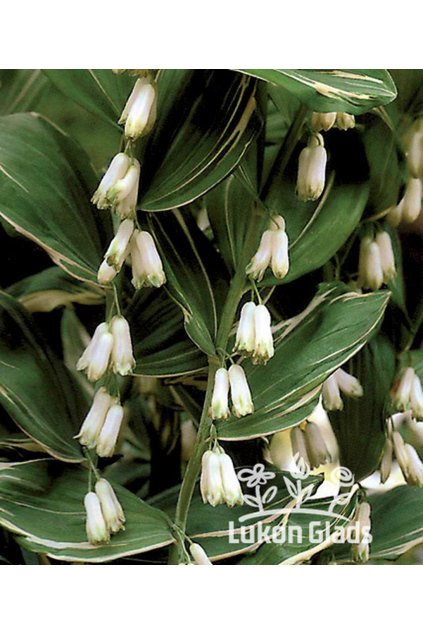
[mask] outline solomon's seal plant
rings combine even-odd
[[[423,541],[422,385],[423,375],[420,249],[423,164],[423,76],[421,71],[351,70],[159,70],[87,70],[4,71],[0,88],[0,220],[4,259],[0,297],[0,558],[11,563],[47,562],[201,564],[362,563],[395,559]],[[261,534],[305,535],[316,516],[325,521],[318,544],[307,539],[270,543]],[[351,543],[338,539],[354,525],[357,539]],[[259,498],[261,519],[245,508]],[[242,542],[244,516],[249,518],[249,542]],[[344,469],[354,477],[348,485],[336,476]],[[271,479],[271,490],[262,496],[259,488]]]

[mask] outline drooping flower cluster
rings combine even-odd
[[[214,384],[209,415],[214,420],[222,420],[226,419],[230,416],[229,401],[229,391],[232,402],[232,411],[235,416],[240,417],[253,413],[254,407],[250,391],[245,373],[241,365],[233,364],[229,369],[223,368],[218,369],[215,375]]]
[[[262,235],[259,247],[246,269],[246,273],[254,280],[261,281],[267,268],[270,267],[274,276],[278,279],[283,279],[287,274],[289,270],[288,237],[285,228],[285,222],[282,216],[276,215],[270,219],[268,228]]]
[[[129,325],[125,318],[121,316],[114,316],[110,323],[102,322],[96,329],[90,342],[77,363],[77,369],[86,371],[87,376],[90,381],[94,382],[100,379],[109,369],[115,373],[123,376],[129,374],[135,365],[135,361],[133,354]]]
[[[269,359],[273,357],[274,351],[273,338],[271,328],[271,317],[267,308],[263,305],[257,305],[253,302],[247,302],[241,309],[240,319],[237,330],[234,351],[242,354],[251,357],[254,364],[266,364]]]
[[[405,412],[411,410],[415,418],[419,420],[423,420],[423,391],[420,379],[412,367],[406,367],[401,371],[394,384],[391,390],[391,398],[394,406],[398,411]]]
[[[102,457],[110,457],[113,455],[124,415],[124,411],[117,397],[111,396],[103,386],[96,392],[93,402],[77,436],[81,444],[91,449],[95,449],[98,455]]]
[[[353,522],[357,528],[357,533],[358,543],[354,543],[352,546],[352,553],[355,562],[364,563],[368,561],[370,552],[370,544],[372,540],[371,529],[371,508],[368,502],[361,502],[358,507]]]
[[[360,245],[359,260],[358,285],[365,289],[377,290],[384,284],[392,280],[396,274],[395,260],[390,236],[386,231],[378,232],[374,241],[368,235],[362,239]]]
[[[296,191],[299,198],[304,201],[314,201],[318,199],[323,192],[325,185],[325,179],[327,156],[323,138],[320,133],[315,133],[310,136],[307,147],[302,150],[299,157],[298,173]]]
[[[84,503],[86,512],[86,531],[89,542],[94,545],[106,543],[110,542],[110,536],[124,529],[125,517],[122,507],[110,483],[102,478],[97,481],[94,492],[87,493],[84,499]]]
[[[309,421],[306,421],[292,428],[290,435],[293,455],[301,459],[312,468],[317,468],[332,461],[332,457],[317,423]]]
[[[229,455],[228,456],[218,444],[214,449],[206,451],[203,455],[202,460],[202,466],[200,484],[200,489],[203,502],[215,507],[219,504],[225,504],[229,507],[243,504],[243,496],[241,487],[235,471],[233,463]]]
[[[323,405],[326,411],[343,410],[343,402],[341,396],[341,392],[347,396],[352,397],[361,397],[363,394],[363,389],[358,379],[343,370],[344,369],[339,368],[324,381],[322,388],[322,399]]]
[[[345,131],[355,127],[355,116],[344,112],[313,112],[310,123],[315,132],[327,131],[334,127],[338,128]]]

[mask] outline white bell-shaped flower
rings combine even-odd
[[[121,316],[115,316],[112,320],[110,328],[113,338],[113,346],[111,355],[113,371],[117,374],[124,376],[131,373],[136,364],[133,354],[133,352],[129,324],[125,318]]]
[[[283,230],[278,230],[273,232],[272,243],[271,267],[273,275],[278,279],[283,279],[287,274],[289,270],[288,234]]]
[[[224,501],[228,507],[232,507],[236,505],[243,505],[243,496],[241,487],[231,458],[226,453],[222,453],[219,455],[221,479],[222,484]]]
[[[131,164],[131,159],[126,153],[118,153],[112,160],[95,193],[92,198],[92,202],[100,209],[106,209],[110,208],[110,201],[108,196],[109,192],[126,174]]]
[[[336,380],[341,391],[346,395],[350,397],[355,397],[360,398],[363,394],[363,388],[357,378],[343,370],[344,369],[340,368],[334,372],[334,376]]]
[[[86,446],[89,448],[94,448],[97,442],[101,430],[109,410],[114,401],[113,397],[109,394],[105,388],[101,387],[95,394],[91,407],[81,427],[79,434],[76,436],[81,444]]]
[[[402,370],[399,379],[396,380],[391,391],[391,395],[394,406],[401,411],[405,411],[410,409],[411,401],[411,393],[414,386],[415,374],[413,367],[407,367]]]
[[[361,241],[360,245],[359,262],[359,276],[358,281],[361,287],[366,289],[377,290],[383,285],[383,274],[382,265],[379,247],[376,242],[372,240],[368,237],[364,237]]]
[[[222,503],[224,499],[224,495],[220,465],[220,457],[219,452],[210,450],[204,452],[202,459],[202,467],[200,481],[200,489],[203,502],[215,506]]]
[[[324,409],[327,411],[334,411],[343,409],[343,402],[341,397],[340,390],[335,374],[331,374],[324,382],[322,388],[322,397]]]
[[[109,368],[111,352],[113,345],[113,337],[106,323],[102,323],[97,328],[90,343],[79,360],[77,366],[77,370],[86,370],[87,376],[90,381],[94,382],[101,378]]]
[[[105,260],[109,266],[113,267],[118,272],[119,272],[129,252],[129,246],[130,240],[134,231],[134,222],[129,219],[125,219],[120,225],[116,234],[108,248],[105,255]]]
[[[423,119],[421,118],[415,121],[410,132],[406,148],[407,166],[412,177],[415,178],[423,178]]]
[[[312,468],[317,468],[321,465],[326,464],[332,461],[332,458],[321,432],[317,424],[313,422],[308,422],[306,425],[304,430],[305,442],[308,458],[308,462]]]
[[[269,359],[273,357],[274,353],[273,337],[271,329],[271,316],[266,306],[262,305],[255,306],[254,318],[255,342],[252,360],[254,364],[266,364]]]
[[[150,81],[146,78],[139,78],[136,82],[132,92],[127,102],[118,123],[125,123],[125,136],[133,141],[149,133],[154,125],[156,118],[157,91],[155,83]]]
[[[153,238],[149,232],[135,230],[134,234],[131,241],[132,279],[132,284],[138,289],[145,287],[161,287],[166,281],[166,277],[163,269],[163,265]]]
[[[96,450],[97,454],[101,457],[111,457],[113,455],[122,423],[124,412],[123,407],[119,404],[115,404],[109,409],[104,424],[97,439]]]
[[[295,458],[302,460],[305,464],[309,465],[309,458],[305,439],[305,435],[300,425],[297,425],[291,429],[290,435],[290,439],[292,448],[292,453]]]
[[[257,281],[261,281],[267,268],[270,264],[272,255],[273,239],[273,230],[266,230],[262,235],[259,247],[246,269],[246,274],[251,278]]]
[[[420,213],[422,204],[422,184],[420,178],[411,178],[407,183],[401,204],[402,220],[407,223],[412,223],[416,221]]]
[[[323,137],[318,132],[310,137],[307,147],[302,150],[299,157],[299,161],[297,183],[296,191],[299,198],[304,201],[314,201],[318,199],[323,192],[325,185],[325,178],[327,155],[324,145]]]
[[[248,302],[243,305],[241,311],[240,318],[236,334],[236,339],[234,348],[234,352],[238,352],[244,354],[249,355],[253,354],[255,346],[255,321],[254,319],[256,308],[255,302]]]
[[[95,491],[100,502],[102,514],[109,532],[113,534],[118,532],[122,529],[124,529],[125,517],[122,507],[110,483],[106,479],[102,478],[96,482]]]
[[[214,379],[214,384],[209,415],[214,420],[222,420],[226,419],[230,416],[230,412],[228,403],[229,393],[229,375],[226,368],[219,368],[216,372]]]
[[[135,217],[138,194],[140,175],[140,164],[136,159],[132,159],[131,164],[124,177],[115,183],[107,192],[107,198],[110,202],[111,209],[117,213],[122,219]]]
[[[336,120],[334,125],[339,129],[345,131],[355,127],[355,116],[345,112],[337,112],[336,115]]]
[[[99,499],[95,492],[90,492],[85,495],[84,502],[86,513],[86,531],[89,542],[94,545],[110,542],[110,534],[107,528],[105,520],[103,516]]]
[[[245,373],[242,367],[235,364],[230,367],[228,372],[229,377],[233,414],[237,417],[241,417],[253,413],[254,407],[250,390]]]
[[[100,266],[97,273],[97,279],[100,284],[105,285],[111,283],[117,274],[117,270],[111,266],[104,260]]]
[[[415,374],[412,385],[410,393],[410,400],[411,408],[415,417],[420,421],[423,421],[423,394],[422,385],[419,377]]]
[[[390,235],[385,231],[377,233],[375,240],[379,248],[380,257],[383,275],[383,281],[386,283],[392,280],[396,274],[395,259]]]

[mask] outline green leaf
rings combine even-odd
[[[375,471],[379,464],[385,440],[384,423],[387,415],[386,406],[395,372],[395,351],[387,338],[382,335],[378,335],[357,355],[351,360],[345,369],[354,376],[358,378],[363,387],[364,393],[362,397],[358,399],[343,397],[344,409],[338,412],[329,412],[329,417],[340,448],[340,462],[352,471],[357,481],[361,480]]]
[[[370,549],[371,559],[391,559],[395,558],[409,549],[423,542],[423,490],[416,487],[400,486],[382,494],[371,495],[369,499],[372,509],[372,531],[373,539]]]
[[[45,89],[50,84],[40,69],[34,70],[21,69],[17,70],[0,70],[0,115],[33,110],[36,108]]]
[[[108,545],[94,546],[88,543],[85,531],[85,513],[83,501],[88,489],[88,470],[81,468],[67,468],[59,470],[53,461],[40,460],[21,463],[0,463],[0,524],[19,535],[18,541],[22,547],[31,551],[42,552],[55,559],[91,563],[109,562],[122,557],[144,552],[165,546],[173,542],[170,520],[160,511],[148,505],[122,487],[112,484],[123,508],[126,518],[125,530],[112,537]]]
[[[145,376],[170,377],[193,373],[207,366],[207,360],[205,356],[189,338],[184,328],[182,312],[163,290],[147,289],[139,293],[125,315],[129,322],[134,343],[134,352],[137,365],[133,373]]]
[[[390,128],[385,121],[375,116],[369,116],[362,137],[370,172],[370,185],[369,202],[370,212],[377,214],[398,203],[399,197],[399,192],[402,181],[399,159],[399,141],[396,137],[395,131]]]
[[[148,211],[159,211],[171,209],[189,203],[211,189],[233,170],[257,135],[261,126],[261,119],[256,108],[256,81],[230,71],[186,71],[164,70],[158,75],[158,110],[157,123],[148,139],[144,160],[143,186],[141,190],[141,209]]]
[[[114,74],[112,70],[104,69],[85,69],[63,70],[50,69],[42,71],[62,93],[73,100],[88,111],[100,117],[114,126],[119,127],[117,123],[127,99],[136,80],[127,74],[119,75]]]
[[[359,351],[370,338],[382,319],[390,294],[385,291],[367,294],[347,292],[344,285],[323,285],[319,293],[302,313],[276,327],[274,332],[275,354],[265,367],[253,366],[249,361],[244,365],[255,405],[255,413],[238,420],[231,418],[218,424],[219,437],[226,440],[238,440],[267,435],[293,426],[308,416],[316,403],[322,382],[334,371]]]
[[[183,312],[186,332],[195,344],[205,353],[211,355],[215,354],[214,343],[220,316],[227,290],[224,267],[219,255],[187,215],[177,211],[164,214],[151,214],[149,218],[151,230],[154,236],[162,258],[167,279],[166,288],[174,301],[179,305]]]
[[[18,231],[44,248],[53,260],[71,275],[86,281],[96,282],[96,272],[102,257],[103,247],[101,241],[103,230],[97,221],[89,201],[94,188],[95,175],[81,148],[48,122],[36,114],[16,114],[0,118],[0,216]]]
[[[87,304],[87,305],[104,303],[104,294],[99,288],[88,285],[71,277],[64,271],[58,267],[51,267],[35,274],[20,280],[7,289],[8,293],[20,301],[29,312],[49,312],[60,306],[69,306],[73,303]]]
[[[242,72],[264,80],[289,91],[312,110],[320,112],[345,111],[354,114],[360,114],[378,106],[391,102],[397,95],[395,84],[387,71],[379,69],[299,70],[295,69],[243,69]]]
[[[80,426],[88,408],[87,402],[64,366],[53,355],[46,342],[42,340],[31,318],[17,301],[1,291],[0,296],[0,402],[11,417],[22,430],[53,456],[66,462],[78,462],[82,460],[82,456],[79,443],[73,438]]]

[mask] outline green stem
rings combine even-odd
[[[212,422],[208,414],[211,403],[215,374],[219,366],[218,358],[210,357],[207,387],[201,419],[199,425],[196,442],[184,476],[178,499],[175,517],[175,524],[179,532],[185,533],[188,512],[194,491],[195,485],[201,466],[202,456],[205,450],[210,433],[210,429]],[[176,543],[171,549],[169,559],[169,564],[178,564],[182,553],[182,549],[180,543]]]
[[[195,445],[182,482],[175,515],[175,523],[178,535],[185,533],[188,513],[194,490],[196,481],[200,472],[202,456],[206,449],[210,434],[212,422],[208,414],[211,403],[215,373],[221,364],[218,356],[209,357],[209,367],[206,393]],[[263,209],[255,208],[252,213],[251,222],[247,233],[243,254],[238,263],[235,274],[232,279],[222,313],[216,340],[216,350],[227,350],[227,345],[231,330],[235,319],[237,308],[246,287],[246,279],[245,268],[251,257],[257,241],[257,235],[264,213]],[[169,564],[177,564],[183,560],[183,550],[179,539],[177,543],[170,549]]]

